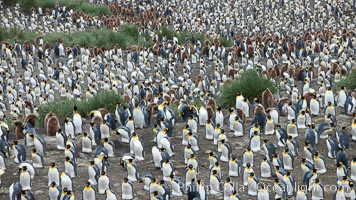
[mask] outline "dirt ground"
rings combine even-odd
[[[45,159],[45,165],[43,169],[36,169],[36,175],[33,181],[32,187],[32,191],[37,199],[48,199],[47,174],[50,163],[55,162],[62,172],[64,169],[64,152],[56,149],[56,142],[54,137],[44,136],[47,142],[47,149]],[[122,180],[127,174],[126,170],[120,166],[120,158],[122,154],[129,151],[129,145],[121,143],[119,136],[113,135],[116,147],[115,152],[117,157],[109,159],[110,166],[108,168],[108,172],[112,189],[117,193],[119,200],[121,197],[121,184]],[[137,130],[144,144],[146,154],[145,161],[138,161],[139,173],[150,172],[154,174],[159,181],[162,177],[162,171],[154,168],[152,160],[151,148],[154,144],[153,140],[154,136],[150,127],[149,129]],[[76,139],[78,150],[77,158],[78,168],[78,176],[73,179],[76,199],[81,199],[83,187],[88,178],[87,166],[87,162],[94,158],[94,152],[90,154],[81,153],[80,135]],[[205,127],[199,127],[199,133],[201,145],[201,150],[196,153],[198,160],[200,171],[198,175],[198,179],[202,178],[207,186],[209,183],[209,164],[206,153],[212,150],[217,151],[216,146],[212,145],[212,142],[205,140]],[[176,176],[185,179],[185,166],[183,158],[183,153],[184,147],[181,143],[181,131],[183,127],[184,123],[177,123],[174,129],[174,136],[172,140],[174,144],[176,154],[172,157],[175,168]],[[326,159],[328,172],[320,176],[322,184],[336,185],[336,175],[335,160],[328,158],[325,140],[320,140],[317,149]],[[2,177],[2,182],[0,190],[0,199],[8,199],[8,187],[19,178],[16,173],[17,166],[12,159],[6,159],[7,169],[5,173]],[[235,138],[229,133],[228,139],[232,143],[233,149],[233,153],[238,159],[242,160],[242,153],[249,142],[247,134],[239,138]],[[302,185],[302,172],[300,168],[300,159],[303,155],[303,150],[301,147],[300,154],[295,161],[295,168],[292,173],[297,185]],[[232,178],[239,193],[243,199],[250,199],[251,197],[247,195],[247,187],[243,187],[242,180],[242,172],[239,178]],[[143,183],[135,182],[134,187],[135,199],[148,199],[148,192],[143,190]],[[265,151],[261,151],[255,154],[254,165],[255,174],[260,178],[259,165]],[[223,182],[227,178],[228,168],[228,164],[220,162]],[[351,118],[347,116],[339,115],[339,122],[340,126],[349,125]],[[263,134],[262,139],[269,139],[276,145],[276,135],[271,135],[267,136]],[[266,185],[273,185],[273,178],[259,180]],[[350,158],[355,152],[354,148],[354,143],[351,143],[351,147],[348,151]],[[299,142],[302,148],[304,139],[301,139],[304,135],[303,131],[300,131]],[[333,191],[326,191],[326,199],[332,199]],[[323,121],[322,117],[312,119],[318,124]],[[209,196],[210,199],[222,199],[222,194],[218,196]],[[97,194],[95,199],[105,199],[105,196]],[[84,130],[88,130],[88,120],[85,120]],[[38,133],[44,135],[45,130],[39,128]],[[176,197],[171,199],[188,199],[184,196],[182,197]],[[282,125],[286,123],[284,116],[281,120]],[[228,131],[227,121],[225,121],[224,128]],[[245,125],[246,131],[249,124],[250,118]],[[278,148],[278,153],[282,152],[283,148]],[[272,191],[270,198],[275,197]],[[29,153],[28,159],[32,159]],[[31,148],[26,151],[30,152]]]

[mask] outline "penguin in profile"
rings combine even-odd
[[[306,121],[306,115],[305,110],[300,111],[302,112],[297,116],[297,125],[298,129],[305,129],[307,124]]]
[[[286,130],[280,127],[282,126],[278,125],[277,125],[276,129],[277,127],[276,131],[275,131],[278,143],[277,142],[278,146],[283,147],[285,147],[287,145],[287,141],[288,135]]]
[[[145,152],[144,154],[143,144],[142,142],[137,135],[136,132],[133,132],[129,143],[130,145],[130,153],[135,156],[135,159],[139,161],[140,161],[144,160]]]
[[[162,138],[161,137],[160,142],[163,148],[165,148],[170,157],[174,155],[175,154],[174,152],[174,148],[172,140],[167,136],[166,136]]]
[[[56,137],[57,149],[59,150],[63,150],[65,149],[65,145],[67,141],[68,138],[67,137],[66,133],[61,130],[62,129],[58,129],[56,133]]]
[[[71,119],[67,117],[66,119],[65,117],[65,123],[64,128],[65,126],[64,130],[68,138],[74,138],[75,136],[75,127],[74,123],[70,120]]]
[[[343,177],[348,175],[348,171],[346,167],[340,162],[336,164],[336,168],[337,166],[336,171],[337,181],[340,186],[341,181]]]
[[[314,125],[309,124],[308,123],[307,128],[305,131],[305,141],[309,143],[311,146],[315,147],[315,146],[318,142],[318,137],[317,133],[313,128]]]
[[[188,144],[190,144],[192,148],[192,150],[196,152],[199,151],[200,147],[200,145],[199,138],[197,134],[193,134],[193,132],[189,132],[188,135]]]
[[[82,196],[83,194],[83,200],[93,200],[97,199],[95,197],[95,191],[93,187],[92,187],[90,182],[88,181],[83,189]]]
[[[279,167],[283,167],[284,165],[282,156],[278,156],[277,154],[273,154],[272,156],[272,160],[271,162],[272,166],[276,167],[275,168]]]
[[[42,168],[44,164],[44,157],[42,153],[36,151],[36,149],[32,149],[32,154],[31,152],[32,157],[33,165],[35,168]]]
[[[316,151],[317,150],[313,147],[307,142],[305,142],[305,145],[303,149],[304,149],[304,153],[306,160],[312,163],[313,165],[314,163],[314,161],[313,156]]]
[[[33,194],[28,190],[22,190],[21,193],[21,199],[31,200],[35,200],[35,198]]]
[[[241,165],[239,161],[235,158],[237,157],[232,156],[232,157],[229,162],[228,168],[229,172],[228,171],[228,176],[233,177],[238,177],[240,174],[241,169]]]
[[[312,96],[314,97],[310,100],[310,112],[312,116],[318,116],[320,113],[320,108],[321,106],[319,101],[316,96]]]
[[[261,177],[266,178],[270,178],[272,175],[272,167],[266,156],[263,156],[263,159],[260,164],[260,169]]]
[[[252,149],[251,151],[251,147],[246,147],[248,148],[244,151],[243,155],[242,166],[244,167],[248,166],[247,165],[248,162],[252,167],[253,165],[254,159],[254,155]]]
[[[68,157],[72,160],[76,161],[76,149],[69,144],[68,145],[67,143],[66,148],[64,152],[65,157]]]
[[[207,200],[208,199],[207,195],[208,197],[208,193],[207,189],[208,191],[207,185],[206,187],[202,179],[199,179],[197,182],[197,187],[199,195],[200,198],[203,199]]]
[[[290,136],[288,136],[287,142],[287,146],[289,150],[290,150],[293,155],[294,156],[298,156],[299,150],[299,145],[298,141],[294,138],[293,138]]]
[[[344,186],[339,186],[337,190],[335,191],[334,195],[334,199],[337,200],[344,199],[346,200],[346,193],[343,187]]]
[[[285,190],[288,197],[289,196],[293,196],[295,183],[294,178],[292,176],[290,171],[287,171],[285,175],[284,176],[282,181],[284,182],[287,187]]]
[[[145,118],[143,112],[141,108],[140,109],[137,103],[136,103],[134,108],[133,110],[133,114],[134,124],[135,128],[142,129],[145,125]]]
[[[276,149],[273,143],[266,139],[265,138],[263,145],[262,145],[264,150],[266,154],[266,156],[268,159],[268,161],[271,161],[274,153],[275,155],[276,153]]]
[[[22,184],[21,186],[20,182],[16,182],[12,184],[11,184],[9,188],[9,194],[10,200],[21,199]]]
[[[92,151],[92,139],[88,134],[87,132],[84,132],[82,138],[81,137],[82,151],[84,153],[91,153]]]
[[[206,119],[205,128],[205,136],[206,140],[213,140],[214,138],[214,129],[215,129],[214,125],[209,118],[207,121]]]
[[[60,175],[59,170],[55,163],[51,163],[50,168],[49,166],[47,177],[48,175],[48,185],[51,185],[52,182],[54,182],[56,186],[60,185]]]
[[[356,118],[354,118],[353,120],[352,118],[351,131],[350,130],[351,133],[352,141],[356,141]]]
[[[223,125],[224,123],[223,124],[224,120],[224,117],[221,107],[218,107],[214,115],[215,115],[213,119],[216,120],[214,121],[216,125],[217,124]]]
[[[40,152],[45,155],[46,145],[46,144],[45,140],[42,138],[43,137],[37,134],[29,133],[29,136],[33,138],[35,149],[36,147],[36,151]]]
[[[261,128],[258,123],[255,123],[250,127],[249,134],[250,139],[254,134],[256,131],[258,135],[261,135]]]
[[[107,151],[108,156],[111,157],[115,157],[114,153],[115,149],[115,146],[113,141],[111,140],[108,139],[110,138],[104,138],[103,142],[103,146]]]
[[[170,180],[172,191],[172,197],[179,197],[183,196],[184,192],[184,187],[183,189],[184,184],[180,178],[176,177],[172,174],[170,176]]]
[[[48,193],[49,199],[52,200],[56,200],[60,199],[61,190],[59,184],[56,184],[56,182],[51,182],[49,186]]]
[[[190,116],[187,122],[187,124],[188,124],[190,128],[193,133],[197,133],[198,126],[197,122],[194,118],[194,116]]]
[[[305,174],[306,173],[312,170],[312,169],[316,169],[315,168],[314,164],[309,161],[306,160],[306,158],[302,158],[301,161],[301,168],[304,176]]]
[[[26,152],[25,147],[21,144],[18,143],[18,141],[14,141],[12,145],[12,147],[14,155],[14,162],[17,164],[22,163],[20,162],[26,161]]]
[[[339,147],[344,149],[348,149],[350,145],[349,143],[350,139],[348,133],[346,133],[346,127],[342,127],[342,129],[341,130],[337,130],[336,132],[336,136],[339,143]]]
[[[102,170],[101,175],[98,179],[98,193],[101,194],[105,194],[105,190],[110,189],[110,181],[108,176],[107,176],[105,171],[103,171]]]
[[[111,136],[110,132],[110,128],[104,119],[103,121],[100,125],[100,129],[101,137],[100,137],[101,139],[106,138],[110,138]]]
[[[250,174],[254,172],[254,171],[250,163],[247,163],[243,173],[243,182],[244,186],[248,186],[248,178]]]
[[[163,180],[168,180],[166,181],[170,180],[170,175],[173,174],[174,176],[174,167],[172,163],[173,162],[169,162],[171,161],[167,159],[163,161],[161,165],[161,169],[163,174]],[[193,153],[192,155],[194,155]]]
[[[75,105],[73,109],[73,119],[72,124],[74,125],[75,135],[81,134],[82,132],[82,119],[78,111],[78,109],[76,105]]]
[[[336,155],[336,163],[337,163],[341,162],[347,169],[348,167],[348,153],[341,148],[340,147]]]
[[[321,184],[319,178],[316,178],[314,182],[311,187],[312,200],[313,199],[325,199],[325,193],[323,185]]]
[[[185,163],[186,165],[188,160],[189,159],[191,154],[194,154],[194,152],[191,148],[191,145],[189,144],[185,147],[184,152],[184,156],[183,154]]]
[[[134,182],[138,180],[139,176],[137,164],[135,163],[133,159],[129,159],[126,167],[128,175],[127,177],[130,181]]]
[[[209,184],[210,184],[210,194],[213,195],[217,195],[221,190],[220,185],[221,181],[221,177],[219,175],[216,170],[214,170],[211,172]]]
[[[210,151],[208,157],[209,164],[209,168],[212,168],[215,164],[215,163],[219,161],[219,156],[215,153],[212,151]]]
[[[275,179],[274,182],[274,187],[273,185],[275,192],[275,199],[286,199],[287,191],[286,192],[287,187],[285,183],[279,179]]]
[[[69,174],[68,173],[62,172],[61,175],[60,180],[62,181],[60,181],[62,189],[63,191],[66,187],[67,190],[72,191],[73,187],[73,182]]]
[[[19,174],[19,183],[21,184],[22,188],[22,190],[26,191],[27,190],[31,190],[31,186],[32,184],[30,172],[28,171],[27,166],[23,166]]]
[[[356,157],[353,157],[352,161],[351,162],[351,166],[350,164],[351,169],[350,176],[351,180],[355,181],[356,179]]]
[[[255,175],[253,171],[248,177],[248,195],[253,196],[257,196],[258,188],[259,181]]]
[[[339,144],[337,140],[333,137],[330,137],[329,134],[326,140],[326,142],[328,150],[328,157],[331,158],[335,158],[338,150],[339,148]]]
[[[129,179],[125,177],[122,182],[121,187],[122,199],[129,200],[134,198],[133,191],[133,187],[132,183],[128,180]]]
[[[121,136],[121,142],[125,143],[129,143],[130,142],[130,138],[132,137],[131,133],[132,134],[131,130],[126,126],[121,125],[121,127],[120,125],[116,131],[117,134]]]
[[[290,120],[296,119],[297,112],[296,109],[292,104],[292,102],[289,102],[287,107],[287,111],[288,115],[287,116],[288,121],[292,121]]]
[[[95,161],[91,160],[93,161],[89,161],[88,166],[88,183],[89,181],[91,185],[97,185],[98,178],[100,177],[100,171],[99,167],[95,164]]]
[[[239,137],[244,135],[244,125],[243,121],[238,117],[240,116],[235,116],[235,118],[233,122],[233,129],[234,135],[235,137]]]
[[[65,157],[65,162],[64,166],[65,170],[64,171],[69,174],[71,178],[75,178],[77,174],[77,165],[73,159],[72,161],[69,157]]]
[[[208,119],[208,113],[205,107],[204,106],[200,106],[199,111],[198,109],[199,124],[201,126],[205,126],[205,123]]]
[[[161,165],[162,155],[160,151],[160,149],[159,149],[155,146],[153,146],[151,150],[152,154],[153,163],[156,169],[160,169]]]
[[[224,140],[221,140],[221,153],[222,153],[220,157],[220,160],[223,162],[229,162],[232,156],[232,147],[230,143]]]
[[[289,148],[285,148],[284,152],[282,154],[283,163],[283,167],[286,171],[290,171],[294,169],[294,157],[292,153],[292,152],[289,151]]]

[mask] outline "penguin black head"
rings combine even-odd
[[[91,184],[88,180],[86,183],[86,186],[90,186]]]
[[[247,151],[251,151],[251,147],[249,145],[247,148]]]
[[[88,135],[87,131],[86,133],[85,131],[83,134],[84,137],[87,137]]]
[[[188,167],[190,169],[194,168],[192,167],[194,166],[190,164]]]
[[[104,142],[108,142],[110,140],[108,138],[104,138]]]
[[[70,157],[66,156],[68,157],[65,157],[65,161],[68,161],[66,162],[70,161]]]
[[[216,128],[220,128],[221,124],[220,126],[220,123],[217,123]]]
[[[128,182],[128,178],[126,177],[122,180],[126,183]]]
[[[70,143],[69,145],[68,143],[66,146],[66,149],[70,149],[71,147]]]
[[[36,153],[36,149],[32,149],[32,153]]]
[[[53,182],[51,182],[50,186],[52,187],[56,186],[56,184],[53,180]]]
[[[246,165],[247,168],[250,168],[251,166],[250,162],[249,164],[248,162]]]
[[[212,173],[213,175],[217,174],[217,170],[213,170]]]
[[[22,169],[23,171],[27,171],[27,166],[23,166]]]
[[[264,143],[268,143],[270,141],[268,139],[264,139]]]

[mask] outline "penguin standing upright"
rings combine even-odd
[[[190,144],[193,150],[193,151],[197,152],[195,151],[199,151],[200,147],[199,147],[200,145],[199,138],[197,134],[192,134],[194,133],[190,132],[188,134],[188,144]]]
[[[210,194],[212,195],[216,195],[221,192],[220,186],[221,178],[217,172],[218,171],[214,170],[211,172],[210,179]]]
[[[227,174],[231,177],[238,177],[240,173],[241,169],[241,165],[239,161],[235,158],[237,157],[232,156],[231,160],[229,162],[229,166],[228,164],[229,168],[228,167],[229,173]]]
[[[182,187],[184,184],[181,179],[180,180],[177,176],[176,178],[172,173],[170,176],[170,180],[172,191],[172,197],[176,197],[175,196],[179,197],[183,196],[184,192],[183,187]]]
[[[199,109],[198,115],[199,117],[199,124],[200,126],[204,126],[206,121],[208,120],[208,113],[205,107],[201,106]]]
[[[111,140],[108,139],[110,138],[104,138],[103,142],[103,146],[107,151],[108,156],[111,157],[115,157],[114,153],[115,149],[115,146],[113,141]]]
[[[133,192],[133,188],[132,183],[128,180],[129,179],[125,177],[121,185],[121,189],[122,197],[123,200],[129,200],[134,198]]]
[[[313,199],[323,199],[325,198],[325,194],[323,184],[322,186],[318,178],[317,177],[311,187],[312,200]]]
[[[224,117],[223,113],[220,106],[219,108],[218,106],[216,113],[215,111],[215,116],[214,120],[215,118],[215,122],[216,126],[218,124],[223,125],[224,123],[223,124],[224,120]]]
[[[351,173],[350,176],[351,180],[355,181],[356,179],[356,157],[353,157],[352,161],[351,162],[351,167],[350,165],[351,169]]]
[[[73,122],[75,133],[74,131],[75,135],[81,134],[82,132],[82,119],[78,111],[78,110],[77,106],[74,106],[73,117],[73,119],[72,124]]]
[[[133,159],[129,159],[129,163],[128,161],[127,165],[126,169],[127,167],[128,176],[127,176],[130,181],[134,182],[138,180],[139,176],[137,164],[135,163]]]
[[[261,141],[260,140],[260,136],[259,136],[257,131],[256,130],[250,138],[249,147],[251,147],[251,149],[253,152],[257,152],[260,151],[261,147],[260,146]]]
[[[260,169],[261,177],[266,178],[270,178],[272,175],[272,167],[266,156],[264,156],[262,162],[261,160]]]
[[[64,130],[68,138],[74,138],[75,136],[75,127],[73,122],[67,117],[66,119],[65,117],[65,128]]]
[[[30,173],[27,168],[26,166],[23,166],[20,172],[19,177],[19,183],[21,184],[22,188],[22,190],[31,190],[31,185],[32,185],[31,181],[31,177]]]
[[[51,163],[50,168],[49,166],[47,177],[48,175],[48,185],[50,185],[53,181],[56,185],[60,185],[60,176],[59,169],[57,167],[55,163]]]
[[[246,147],[248,148],[244,151],[243,156],[242,166],[245,167],[247,166],[247,162],[248,163],[252,166],[253,166],[254,158],[253,152],[250,147]]]
[[[294,169],[294,158],[293,154],[289,151],[289,148],[285,148],[284,152],[282,153],[283,163],[284,166],[282,167],[286,170],[289,171]]]
[[[93,161],[89,161],[88,166],[88,183],[89,181],[91,185],[97,185],[97,182],[100,175],[100,170],[96,164],[95,165],[95,161],[91,160]]]
[[[269,195],[269,191],[264,187],[264,184],[262,184],[259,189],[257,195],[257,200],[268,200],[270,199]]]
[[[230,200],[230,197],[234,188],[234,183],[232,182],[230,177],[227,177],[225,182],[224,185],[223,190],[224,200]]]
[[[166,181],[170,180],[170,175],[172,175],[173,174],[174,176],[174,168],[173,164],[167,159],[163,161],[161,165],[161,169],[163,173],[163,180],[168,180]],[[193,153],[192,155],[194,155]]]
[[[335,104],[335,100],[333,92],[331,87],[328,87],[325,93],[324,100],[324,105],[328,105],[328,102],[332,103],[330,104],[333,105]]]
[[[65,168],[65,172],[69,174],[71,178],[75,178],[77,174],[77,165],[73,159],[72,161],[69,157],[65,157],[65,162],[64,166]]]
[[[133,114],[134,124],[135,128],[143,129],[143,128],[145,125],[144,115],[142,109],[140,108],[139,107],[137,103],[136,103],[134,108],[133,110]]]
[[[101,175],[98,180],[98,193],[101,194],[105,194],[105,190],[108,189],[110,189],[110,182],[109,178],[106,174],[104,170],[103,172],[102,170]]]
[[[87,182],[86,185],[83,190],[83,200],[93,200],[97,199],[95,197],[95,191],[91,185],[91,183],[89,182]]]
[[[44,157],[42,153],[36,151],[36,149],[33,149],[32,152],[31,156],[32,155],[33,166],[36,168],[42,168],[44,164]]]
[[[136,160],[140,161],[144,160],[144,153],[143,144],[137,135],[136,132],[133,132],[129,143],[130,145],[130,153],[134,155]]]
[[[73,182],[69,174],[64,172],[61,173],[60,182],[62,187],[62,191],[65,187],[66,188],[70,191],[72,191],[73,187]]]
[[[252,171],[248,177],[248,195],[253,196],[257,196],[258,188],[259,181],[258,180],[254,173]]]
[[[49,186],[48,192],[49,200],[56,200],[60,199],[60,196],[61,192],[59,184],[56,184],[56,182],[51,182]]]
[[[63,150],[65,149],[65,145],[67,141],[68,138],[67,137],[66,133],[61,130],[62,129],[58,129],[56,133],[56,137],[57,149],[59,150]]]
[[[14,162],[18,164],[19,163],[24,162],[22,161],[26,161],[26,152],[25,147],[21,144],[18,143],[18,141],[14,141],[12,147],[14,155]]]
[[[272,119],[271,115],[268,115],[266,121],[265,129],[264,131],[265,135],[270,135],[274,134],[275,130],[274,129],[275,124],[273,119]]]
[[[189,165],[187,169],[186,168],[185,177],[185,183],[186,185],[190,185],[191,184],[193,179],[196,180],[196,178],[197,174],[195,168],[194,170],[193,165]]]
[[[208,119],[205,124],[205,136],[206,140],[213,140],[214,138],[214,130],[215,128],[210,119]]]
[[[248,178],[250,174],[254,172],[254,171],[250,163],[247,163],[243,173],[243,182],[244,186],[248,186]]]
[[[239,137],[244,135],[244,125],[242,120],[237,116],[235,116],[235,118],[233,122],[233,127],[234,135],[235,137]]]
[[[84,153],[91,153],[92,151],[92,139],[88,134],[87,132],[84,132],[83,135],[82,139],[81,137],[82,151]]]
[[[351,130],[351,134],[353,142],[354,141],[356,141],[356,118],[352,119]]]

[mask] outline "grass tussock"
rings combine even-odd
[[[353,69],[346,77],[342,79],[339,83],[335,84],[336,87],[334,89],[338,90],[342,87],[340,86],[345,86],[348,90],[352,90],[356,89],[356,69]]]
[[[92,110],[96,110],[100,108],[104,108],[113,113],[115,113],[116,103],[122,103],[123,101],[122,97],[112,92],[100,92],[99,94],[88,99],[79,101],[74,99],[69,100],[65,98],[57,99],[56,101],[47,103],[42,105],[39,109],[38,113],[40,122],[44,121],[45,116],[50,112],[54,112],[61,122],[63,120],[67,117],[71,117],[73,113],[73,107],[76,105],[81,116],[86,117]]]
[[[262,93],[265,89],[269,88],[273,94],[276,94],[278,91],[276,84],[269,79],[254,70],[248,70],[242,75],[241,79],[231,81],[230,83],[223,86],[221,94],[217,101],[218,105],[224,108],[235,107],[236,94],[239,92],[246,98],[249,100],[253,100],[255,98],[261,98]]]

